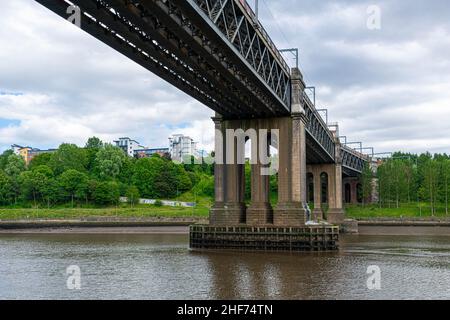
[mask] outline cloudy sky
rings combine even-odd
[[[308,85],[317,87],[318,106],[329,109],[330,122],[340,122],[340,133],[355,141],[363,141],[366,146],[374,146],[378,152],[402,150],[413,152],[450,152],[450,3],[446,0],[373,0],[369,1],[293,0],[260,0],[261,19],[279,48],[298,47],[300,51],[300,64]],[[150,147],[167,147],[169,134],[180,133],[191,135],[206,149],[212,149],[213,127],[210,118],[213,114],[209,109],[164,82],[149,72],[31,0],[0,1],[0,152],[14,143],[42,148],[55,147],[64,141],[83,145],[88,137],[95,135],[109,142],[121,136],[129,136]],[[372,4],[381,9],[380,29],[370,30],[366,25],[373,11],[367,10]]]

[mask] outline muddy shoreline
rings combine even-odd
[[[0,234],[33,234],[37,233],[58,234],[166,234],[189,234],[189,225],[198,224],[207,224],[208,220],[204,218],[160,218],[144,219],[91,218],[80,220],[32,220],[0,221]],[[413,220],[373,219],[358,221],[358,233],[362,235],[435,235],[450,236],[450,220]]]

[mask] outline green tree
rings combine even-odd
[[[193,187],[192,191],[199,196],[214,197],[215,188],[214,181],[214,176],[202,175],[199,182]]]
[[[139,189],[137,187],[133,186],[129,186],[126,192],[126,196],[131,207],[139,203],[140,197]]]
[[[423,169],[424,175],[423,184],[421,187],[423,197],[429,201],[431,209],[431,215],[434,216],[436,212],[436,208],[438,191],[439,166],[438,162],[430,159],[424,165]]]
[[[105,180],[114,179],[119,176],[120,173],[126,158],[127,157],[121,149],[110,144],[106,144],[104,147],[97,152],[95,163],[95,168],[98,173],[99,177]]]
[[[14,196],[13,191],[13,186],[11,180],[6,174],[3,170],[0,169],[0,204],[3,205],[10,204],[13,197]]]
[[[68,170],[75,170],[81,172],[86,172],[86,169],[88,161],[86,150],[80,148],[73,144],[62,144],[57,151],[51,154],[51,158],[49,164],[56,176],[57,176]]]
[[[22,157],[18,156],[14,154],[8,155],[8,158],[5,167],[5,172],[8,176],[10,180],[12,193],[14,198],[14,202],[17,203],[17,199],[20,194],[20,188],[19,177],[22,172],[25,171],[25,162]]]
[[[13,154],[14,154],[12,149],[2,152],[4,153],[0,155],[0,170],[4,170],[6,166],[9,156]]]
[[[96,137],[92,137],[87,140],[85,147],[85,151],[87,156],[87,167],[88,171],[92,173],[95,166],[95,162],[98,151],[104,147],[104,143],[98,138]]]
[[[158,198],[160,192],[157,189],[156,182],[157,178],[164,169],[164,160],[159,157],[152,157],[150,158],[144,158],[137,160],[134,167],[132,179],[132,183],[138,188],[142,197],[149,198]],[[164,184],[163,180],[161,184]]]
[[[74,199],[87,199],[88,184],[89,180],[86,174],[73,169],[71,169],[64,172],[59,176],[58,181],[60,187],[64,197],[71,199],[72,208],[74,205]]]
[[[86,143],[85,148],[88,149],[95,149],[99,150],[99,149],[103,148],[104,144],[101,139],[98,139],[100,138],[94,136],[94,137],[89,138]]]
[[[166,161],[165,165],[166,165],[168,171],[176,178],[177,192],[178,193],[185,192],[191,189],[192,189],[193,184],[191,179],[188,173],[187,173],[182,165],[176,165],[172,162],[170,162]]]
[[[103,182],[99,182],[96,187],[94,193],[94,200],[96,204],[101,205],[111,205],[116,204],[119,202],[120,194],[119,186],[116,182],[110,181],[107,181]]]
[[[449,204],[450,184],[450,159],[446,159],[442,161],[442,180],[441,178],[442,184],[442,194],[443,194],[442,198],[443,202],[445,205],[445,212],[447,216],[449,213]]]
[[[32,199],[35,207],[37,206],[36,201],[37,196],[39,188],[37,181],[36,174],[32,171],[25,171],[20,174],[19,179],[18,179],[21,191],[21,196],[25,199],[23,200],[28,200]]]
[[[31,160],[28,166],[28,169],[32,169],[36,167],[44,165],[48,166],[50,162],[51,157],[51,153],[45,153],[38,155]]]
[[[54,178],[48,178],[46,184],[41,187],[40,192],[43,202],[47,203],[46,204],[49,209],[50,207],[53,202],[57,202],[58,199],[59,185],[56,179]]]
[[[372,187],[373,173],[369,163],[366,163],[363,169],[361,176],[362,196],[363,206],[365,205],[366,201],[370,196],[372,192]]]

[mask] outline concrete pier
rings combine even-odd
[[[215,172],[215,202],[210,215],[210,226],[191,226],[191,249],[223,249],[300,251],[309,250],[336,250],[337,246],[339,229],[331,225],[317,225],[313,227],[306,226],[306,182],[307,166],[305,125],[307,121],[304,106],[304,83],[299,69],[293,69],[291,77],[292,93],[291,116],[254,119],[225,119],[218,115],[213,118],[216,131],[215,153],[216,157]],[[328,178],[328,192],[327,199],[329,203],[328,220],[335,222],[343,221],[341,177],[342,169],[339,163],[314,166],[316,187],[315,202],[317,201],[316,216],[322,218],[320,197],[320,173],[325,172]],[[278,173],[278,202],[273,208],[270,201],[270,155],[270,146],[278,148]],[[251,197],[249,207],[245,203],[245,143],[251,140]]]

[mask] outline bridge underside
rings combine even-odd
[[[194,2],[185,0],[141,0],[137,1],[123,0],[72,0],[81,10],[81,28],[88,33],[197,100],[219,113],[225,118],[260,118],[289,115],[289,75],[268,53],[256,60],[266,70],[261,69],[258,74],[249,64],[226,37],[220,31],[220,20],[216,26]],[[67,9],[70,4],[63,0],[35,0],[64,18],[68,18]],[[245,15],[240,7],[232,2],[232,9],[243,19]],[[258,33],[246,29],[247,37],[259,39]],[[241,46],[253,52],[246,42]],[[263,48],[262,40],[258,47],[254,50]]]

